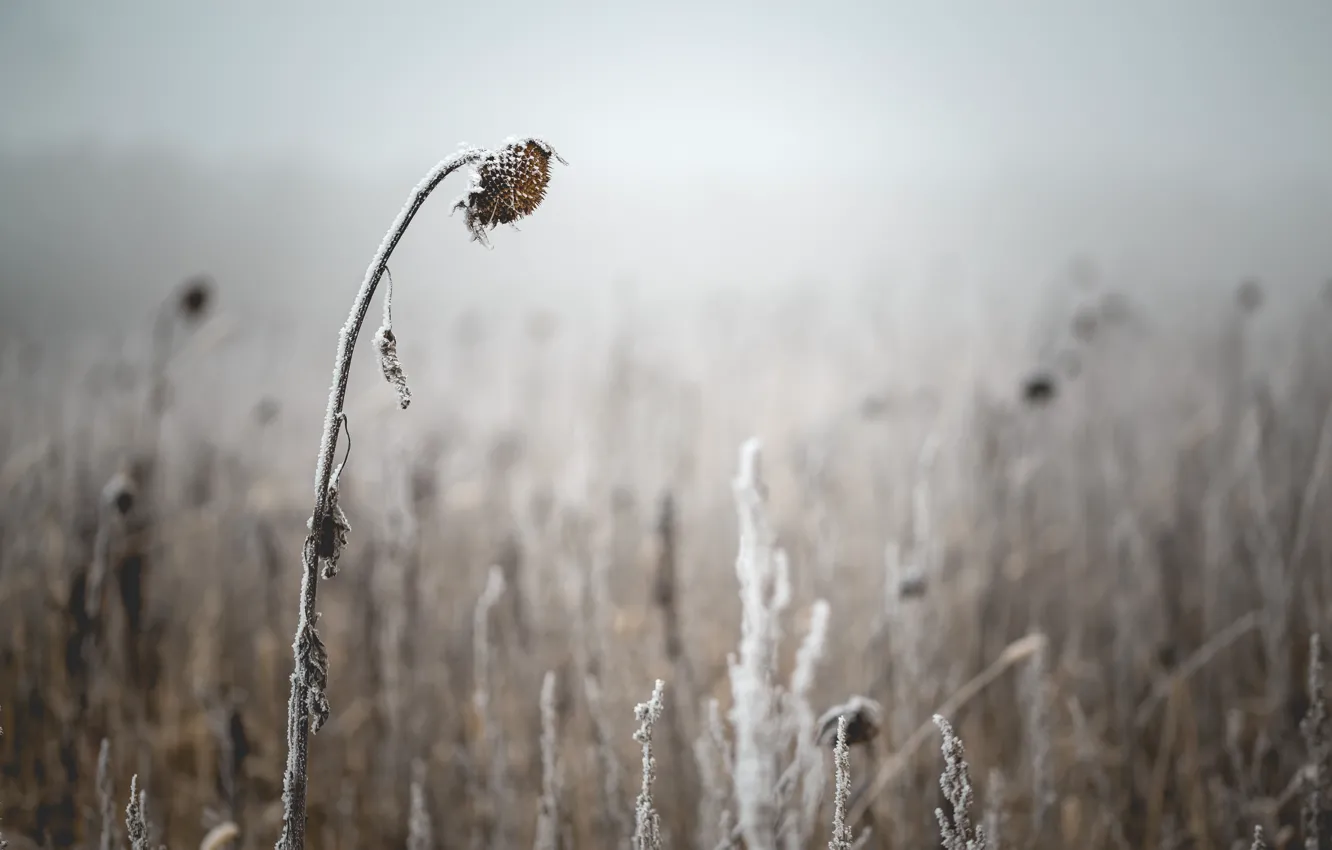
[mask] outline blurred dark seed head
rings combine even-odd
[[[1260,310],[1264,302],[1265,293],[1261,284],[1256,278],[1250,278],[1243,281],[1236,290],[1235,298],[1237,307],[1243,315],[1253,315]]]
[[[928,590],[928,582],[923,572],[918,569],[911,569],[902,576],[898,583],[898,595],[900,599],[906,600],[923,598]]]
[[[1127,324],[1133,317],[1133,307],[1127,296],[1120,292],[1112,291],[1104,294],[1100,301],[1100,317],[1103,323],[1108,326],[1121,326]]]
[[[253,416],[256,423],[261,427],[265,427],[277,420],[281,410],[281,405],[278,400],[270,396],[265,396],[258,401],[253,410]]]
[[[188,321],[198,321],[205,316],[213,299],[214,287],[212,278],[206,274],[198,274],[186,280],[180,287],[177,298],[177,309],[180,316]]]
[[[123,471],[115,474],[103,488],[102,496],[104,504],[121,516],[127,516],[133,509],[136,501],[137,489],[130,475]]]
[[[511,224],[535,211],[544,199],[549,181],[551,159],[567,164],[547,143],[537,139],[524,139],[509,144],[500,150],[487,153],[478,164],[470,189],[453,207],[465,211],[465,223],[474,240],[487,244],[486,230],[492,230],[500,224]]]
[[[883,708],[878,702],[860,695],[853,695],[845,702],[830,708],[816,721],[817,733],[816,741],[821,745],[836,746],[839,717],[847,717],[846,741],[849,747],[870,742],[878,735],[883,723]]]
[[[1071,324],[1071,330],[1074,337],[1085,344],[1094,341],[1099,325],[1099,318],[1094,308],[1083,308],[1076,311]]]
[[[1053,401],[1057,394],[1057,382],[1052,374],[1042,371],[1029,376],[1023,381],[1020,392],[1022,401],[1029,406],[1034,407],[1043,406]]]

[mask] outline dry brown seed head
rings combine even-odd
[[[905,600],[916,599],[924,597],[928,590],[928,582],[924,574],[917,568],[912,568],[901,577],[898,583],[898,592],[899,598]]]
[[[547,143],[537,139],[523,139],[509,144],[500,150],[487,153],[478,164],[471,187],[465,195],[455,203],[454,210],[464,209],[465,223],[475,240],[487,243],[486,230],[492,230],[500,224],[511,224],[535,211],[544,198],[550,177],[550,162],[552,158],[567,164]]]
[[[1020,392],[1022,400],[1029,406],[1036,407],[1045,405],[1053,401],[1057,394],[1057,384],[1053,375],[1047,372],[1042,371],[1030,375],[1023,381]]]
[[[136,500],[136,486],[130,475],[123,471],[117,473],[108,481],[103,490],[103,500],[106,505],[122,516],[128,515],[133,508]]]
[[[181,316],[188,320],[196,320],[203,317],[207,310],[212,299],[213,289],[213,281],[207,274],[200,274],[187,279],[180,287],[177,304]]]
[[[831,707],[816,722],[818,744],[827,745],[836,743],[839,718],[845,716],[847,721],[846,728],[846,741],[849,747],[868,743],[879,734],[884,719],[882,706],[876,701],[860,695],[853,695],[845,703]]]

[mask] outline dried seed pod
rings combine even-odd
[[[181,285],[177,299],[177,308],[180,316],[188,321],[197,321],[205,315],[211,303],[213,294],[213,282],[211,277],[205,274],[198,274],[188,279]]]
[[[128,515],[134,506],[137,494],[137,489],[130,475],[122,471],[115,474],[103,488],[102,497],[104,504],[114,509],[116,513],[122,516]]]
[[[816,722],[818,743],[822,745],[834,744],[837,735],[839,718],[846,716],[846,743],[850,746],[867,743],[875,738],[879,734],[883,721],[883,708],[877,701],[860,695],[853,695],[845,702],[828,709]]]
[[[1045,405],[1053,401],[1057,394],[1057,384],[1053,375],[1042,371],[1029,376],[1023,381],[1021,388],[1021,396],[1023,401],[1030,406],[1036,407]]]
[[[926,595],[929,585],[925,574],[917,567],[913,565],[907,569],[898,582],[898,593],[899,599],[906,600],[922,598]]]
[[[467,193],[455,203],[453,210],[464,209],[465,223],[474,240],[487,243],[486,232],[501,224],[511,224],[535,211],[544,198],[550,177],[550,162],[552,158],[567,164],[547,143],[537,139],[523,139],[509,144],[500,150],[487,153],[480,161],[474,174],[472,184]]]

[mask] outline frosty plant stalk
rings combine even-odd
[[[415,188],[374,255],[339,336],[333,376],[318,454],[315,478],[315,502],[302,552],[302,573],[298,620],[293,647],[294,661],[288,710],[288,755],[283,784],[284,822],[278,850],[303,850],[305,845],[309,736],[328,720],[331,710],[325,694],[329,657],[315,628],[318,577],[333,578],[350,529],[337,497],[342,464],[334,467],[339,434],[346,426],[344,406],[354,348],[380,279],[387,273],[389,259],[417,212],[438,185],[464,165],[474,168],[469,189],[452,207],[465,212],[465,224],[473,240],[488,245],[486,232],[501,224],[512,224],[533,212],[545,197],[552,159],[564,162],[547,143],[536,138],[511,140],[496,152],[469,147],[438,163]],[[390,276],[384,311],[384,323],[374,339],[382,372],[397,391],[403,409],[411,402],[391,323],[392,280]]]

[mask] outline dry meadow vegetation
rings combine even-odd
[[[12,339],[0,353],[0,799],[5,837],[13,847],[362,848],[782,847],[1139,848],[1332,847],[1320,633],[1329,634],[1332,484],[1332,291],[1281,292],[1300,303],[1273,346],[1256,343],[1275,296],[1255,281],[1218,285],[1200,320],[1180,329],[1079,265],[1066,276],[1056,342],[1031,361],[977,343],[948,357],[907,351],[888,337],[874,292],[847,308],[862,320],[851,335],[817,299],[756,298],[692,319],[686,343],[626,323],[601,336],[581,326],[576,310],[442,316],[427,346],[376,334],[383,372],[359,360],[337,446],[336,499],[323,491],[307,541],[315,399],[273,367],[254,380],[220,381],[244,353],[280,358],[283,345],[326,349],[333,336],[261,341],[215,333],[226,283],[194,278],[169,294],[145,339],[85,363]],[[304,836],[284,835],[284,770],[309,784]],[[291,675],[303,551],[318,615],[296,632],[297,683]],[[310,726],[308,764],[289,764],[288,743]],[[475,208],[509,223],[483,187]],[[411,301],[411,282],[399,280],[398,310]]]

